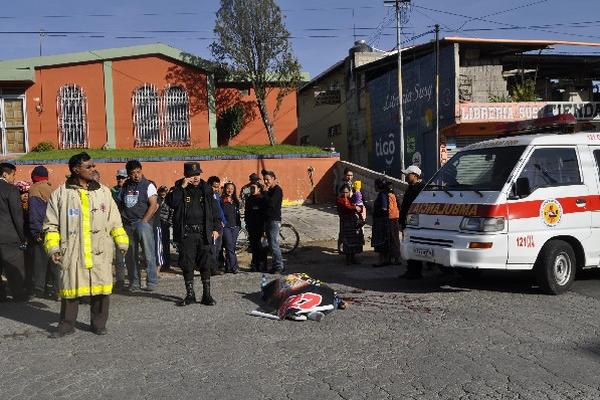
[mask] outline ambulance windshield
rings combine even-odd
[[[525,149],[525,146],[509,146],[503,147],[482,148],[460,152],[450,159],[434,176],[423,190],[453,190],[496,191],[501,190]]]

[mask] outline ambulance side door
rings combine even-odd
[[[594,180],[596,185],[595,189],[591,192],[589,197],[591,202],[591,228],[592,232],[590,246],[586,246],[585,250],[587,255],[586,260],[587,266],[600,264],[600,246],[598,245],[600,242],[600,146],[590,146],[589,148],[592,154],[593,160],[591,164],[593,166],[590,170],[588,175]]]
[[[591,214],[588,210],[588,187],[584,181],[580,150],[575,146],[555,146],[551,147],[538,147],[534,148],[519,174],[518,178],[527,178],[530,188],[530,194],[521,198],[508,201],[508,259],[507,268],[521,269],[526,265],[533,265],[541,249],[548,239],[560,235],[574,236],[582,242],[589,239],[591,235]]]

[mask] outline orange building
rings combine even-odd
[[[58,148],[121,148],[187,146],[202,148],[218,146],[217,125],[218,113],[228,108],[233,101],[242,100],[247,104],[248,112],[243,130],[232,140],[230,144],[267,144],[268,138],[256,106],[252,104],[253,96],[251,88],[233,84],[221,85],[216,89],[210,72],[198,65],[206,65],[197,57],[163,44],[147,45],[5,61],[0,62],[0,155],[26,153],[41,142],[51,142]],[[275,131],[279,142],[294,144],[297,124],[295,91],[292,91],[283,101],[274,121]],[[268,100],[270,108],[275,105],[276,89]]]

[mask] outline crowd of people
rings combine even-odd
[[[0,163],[0,221],[4,228],[0,233],[0,274],[6,277],[7,287],[0,278],[0,301],[26,301],[32,296],[60,300],[61,308],[58,328],[52,337],[60,337],[73,333],[79,302],[88,298],[91,309],[91,331],[101,335],[106,333],[110,293],[114,291],[155,291],[159,283],[159,271],[168,271],[172,269],[171,244],[176,246],[178,257],[177,265],[182,269],[186,295],[177,305],[184,306],[197,302],[194,287],[194,271],[199,269],[203,288],[200,303],[207,305],[217,304],[211,293],[210,276],[240,271],[235,249],[243,221],[248,234],[252,257],[250,270],[283,274],[284,265],[279,244],[283,192],[273,171],[265,170],[249,175],[249,181],[238,192],[235,183],[212,175],[206,181],[201,178],[203,172],[198,162],[186,162],[183,166],[183,177],[170,186],[159,186],[145,176],[141,162],[132,159],[116,172],[116,185],[110,188],[100,183],[100,176],[91,157],[83,151],[69,159],[69,175],[64,183],[55,188],[49,184],[49,171],[43,166],[34,167],[30,182],[15,182],[16,167],[9,163]],[[267,261],[270,252],[272,261],[270,268]]]
[[[159,273],[172,270],[172,244],[176,246],[178,258],[176,264],[183,272],[185,296],[177,305],[186,306],[197,302],[194,284],[194,272],[199,269],[202,286],[202,296],[199,302],[208,306],[217,304],[211,292],[211,276],[240,271],[235,246],[244,223],[251,253],[250,271],[284,273],[284,265],[279,243],[283,194],[275,173],[268,170],[250,174],[249,181],[238,190],[234,182],[221,180],[218,176],[210,176],[206,181],[201,177],[203,172],[198,162],[184,162],[183,177],[170,186],[160,186],[145,176],[141,162],[132,159],[116,172],[116,184],[110,188],[102,184],[94,161],[84,151],[69,159],[69,175],[64,183],[55,188],[49,183],[49,170],[43,166],[34,167],[30,181],[15,182],[16,167],[9,163],[0,163],[0,223],[4,228],[0,233],[0,274],[6,277],[7,287],[0,278],[0,301],[27,301],[31,296],[62,300],[58,329],[52,337],[60,337],[73,333],[80,302],[87,298],[91,308],[91,331],[105,335],[110,295],[113,291],[155,291],[159,283]],[[373,224],[371,244],[380,257],[374,267],[400,263],[400,244],[409,208],[423,187],[420,168],[413,165],[404,170],[408,186],[400,202],[390,182],[380,179],[375,180],[376,197],[371,208]],[[361,263],[357,257],[365,244],[364,226],[367,218],[367,200],[362,192],[362,182],[355,179],[352,169],[346,169],[337,190],[336,204],[340,220],[339,248],[348,265]],[[407,271],[402,277],[412,279],[421,277],[420,263],[409,262]],[[268,266],[268,253],[273,261]]]
[[[401,172],[406,176],[407,188],[400,202],[394,191],[392,183],[384,179],[376,179],[374,184],[377,194],[372,207],[372,232],[371,245],[378,256],[378,261],[372,267],[381,267],[393,264],[400,264],[400,244],[406,224],[406,220],[410,206],[424,186],[421,176],[421,171],[418,166],[412,165]],[[348,265],[360,263],[355,255],[362,253],[365,242],[363,228],[366,221],[366,204],[364,196],[361,190],[362,184],[361,180],[354,180],[354,173],[350,168],[346,168],[341,182],[337,187],[337,196],[336,204],[340,222],[339,245],[340,252],[344,254]],[[410,260],[407,266],[407,271],[400,277],[408,279],[421,279],[421,263]]]

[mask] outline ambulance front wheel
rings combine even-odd
[[[576,269],[576,259],[575,254],[571,246],[563,240],[551,240],[542,249],[535,266],[536,276],[541,288],[545,293],[552,294],[561,294],[568,291],[572,285],[574,281]]]

